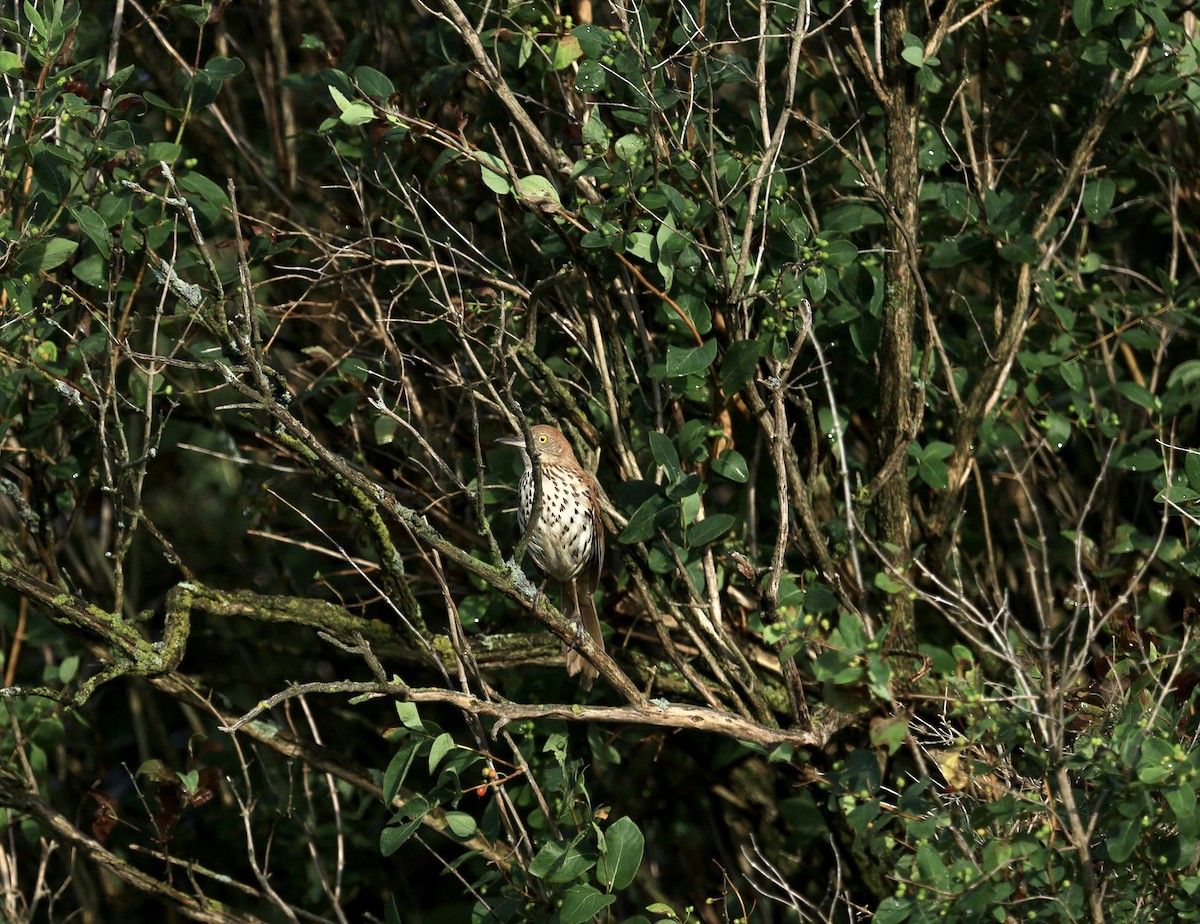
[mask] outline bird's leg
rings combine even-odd
[[[545,591],[546,587],[549,582],[549,578],[545,578],[541,584],[534,598],[532,609],[535,619],[538,615],[541,602],[545,596]]]
[[[580,615],[578,585],[575,579],[562,583],[561,588],[562,613],[571,624],[575,640],[568,644],[571,649],[576,649],[578,640],[584,631]]]
[[[584,592],[588,608],[586,612],[580,605],[580,590],[578,581],[573,579],[569,582],[570,602],[569,613],[565,613],[571,621],[573,638],[570,642],[563,641],[562,650],[569,677],[580,675],[581,686],[588,691],[598,675],[597,669],[583,654],[579,649],[579,642],[584,635],[592,635],[595,643],[603,650],[603,642],[595,616],[593,603],[585,587]],[[591,630],[588,624],[588,613],[591,622],[595,624],[595,632]],[[566,606],[567,591],[564,587],[564,606]]]

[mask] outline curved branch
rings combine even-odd
[[[408,702],[446,703],[471,714],[497,718],[501,726],[512,721],[531,719],[557,719],[565,721],[647,725],[657,727],[696,730],[752,742],[769,748],[784,743],[800,747],[820,747],[835,732],[855,720],[854,716],[831,710],[809,730],[781,729],[763,725],[730,713],[697,706],[673,704],[661,700],[623,706],[591,706],[576,704],[507,703],[484,700],[470,694],[435,688],[414,688],[398,683],[336,681],[294,684],[262,701],[232,724],[222,726],[220,730],[232,733],[244,728],[260,715],[282,702],[311,693],[392,696]]]

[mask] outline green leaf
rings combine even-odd
[[[370,105],[361,101],[352,101],[347,99],[337,87],[330,85],[327,89],[340,112],[339,120],[345,124],[353,126],[365,124],[372,121],[376,118],[375,112]]]
[[[182,109],[169,102],[151,91],[147,90],[142,92],[142,98],[153,106],[177,117],[181,118],[184,114]]]
[[[36,363],[40,365],[48,365],[57,362],[58,358],[58,349],[56,344],[51,341],[44,341],[33,351],[33,358]]]
[[[151,759],[142,763],[135,772],[136,776],[143,777],[156,782],[170,784],[174,783],[178,777],[159,759]]]
[[[679,377],[703,372],[711,366],[716,357],[718,346],[716,340],[710,339],[700,346],[690,347],[680,347],[673,344],[668,345],[666,361],[666,377]]]
[[[395,435],[398,429],[398,424],[396,420],[392,418],[381,415],[376,417],[373,423],[373,432],[376,444],[382,446],[389,445],[395,440]]]
[[[672,440],[662,432],[652,431],[649,435],[649,442],[652,454],[657,464],[664,469],[670,479],[676,481],[682,474],[682,470],[679,456]]]
[[[615,222],[603,221],[600,227],[586,233],[580,241],[580,246],[589,249],[598,249],[612,247],[620,238],[620,228]]]
[[[1073,391],[1083,391],[1085,384],[1083,372],[1083,364],[1079,362],[1064,362],[1058,370],[1063,379],[1064,383]]]
[[[533,31],[523,31],[521,35],[520,48],[518,55],[518,67],[523,68],[532,55],[533,50],[535,46]]]
[[[189,793],[195,793],[199,785],[199,770],[192,770],[187,772],[178,772],[177,776],[185,791]]]
[[[1083,191],[1082,200],[1084,209],[1091,221],[1098,222],[1107,217],[1111,210],[1115,198],[1116,184],[1112,179],[1102,178],[1088,182]]]
[[[839,617],[838,627],[835,634],[839,637],[847,653],[852,653],[860,651],[867,645],[868,637],[864,626],[860,617],[854,613],[845,612]]]
[[[35,5],[29,0],[25,0],[23,7],[26,17],[37,33],[44,38],[48,38],[49,36],[45,21]]]
[[[901,899],[886,896],[879,904],[872,918],[873,924],[900,924],[908,919],[916,906],[912,900],[907,898]]]
[[[861,835],[866,833],[881,811],[881,806],[876,800],[858,804],[846,817],[846,822],[855,833]]]
[[[537,200],[542,199],[550,200],[561,205],[558,191],[548,179],[539,175],[531,175],[522,178],[518,181],[521,197]]]
[[[445,820],[450,830],[456,837],[467,838],[474,834],[477,829],[476,821],[470,814],[459,811],[450,811],[445,814]]]
[[[712,460],[711,465],[714,472],[734,482],[743,484],[748,482],[749,478],[748,466],[745,459],[740,452],[733,450],[727,450],[717,458]]]
[[[1200,360],[1188,360],[1181,363],[1172,370],[1167,381],[1167,388],[1172,389],[1178,387],[1186,388],[1200,381]]]
[[[889,594],[901,593],[905,590],[905,586],[894,579],[884,571],[880,571],[875,575],[874,582],[875,587]]]
[[[870,739],[873,746],[878,747],[887,747],[889,754],[894,754],[903,744],[907,738],[909,727],[909,719],[905,714],[881,718],[870,722]]]
[[[182,146],[171,142],[153,142],[146,148],[146,160],[152,163],[163,161],[169,164],[174,164],[182,154]]]
[[[59,667],[59,681],[64,684],[70,683],[77,673],[80,661],[79,655],[72,655],[63,659]]]
[[[1197,829],[1197,796],[1195,791],[1190,783],[1183,784],[1165,789],[1164,798],[1181,828],[1186,827],[1188,831],[1188,836],[1194,837]]]
[[[972,208],[972,198],[967,187],[961,183],[947,181],[938,185],[940,190],[939,197],[941,202],[953,220],[960,222],[965,221]]]
[[[1141,838],[1142,825],[1140,815],[1134,817],[1123,819],[1119,822],[1116,832],[1109,837],[1106,847],[1109,859],[1114,863],[1124,863],[1132,854]]]
[[[572,29],[572,34],[578,41],[582,51],[588,58],[597,59],[608,49],[613,45],[612,32],[591,24],[582,24]]]
[[[340,379],[361,382],[366,382],[370,374],[370,367],[361,357],[351,356],[341,362],[337,368],[337,374]]]
[[[854,231],[870,225],[880,224],[884,222],[883,216],[878,209],[865,203],[857,202],[846,202],[832,209],[823,217],[822,228],[829,231],[847,232]]]
[[[627,236],[625,247],[626,253],[634,256],[648,263],[653,262],[652,253],[653,238],[648,232],[632,232]]]
[[[1061,449],[1069,441],[1071,434],[1071,423],[1070,419],[1050,409],[1046,416],[1044,426],[1046,433],[1047,439],[1055,450]]]
[[[890,686],[891,675],[891,667],[874,652],[867,657],[867,672],[868,688],[874,696],[883,701],[890,702],[894,699]]]
[[[808,585],[803,596],[803,609],[805,613],[812,613],[822,615],[830,613],[836,610],[839,604],[836,595],[823,583],[813,579]]]
[[[195,4],[183,3],[173,8],[173,12],[189,20],[198,26],[203,26],[209,21],[212,11],[207,4]]]
[[[923,45],[917,37],[909,33],[904,36],[905,45],[900,54],[901,58],[907,63],[915,67],[919,68],[923,66],[925,62],[924,51]]]
[[[363,95],[371,98],[386,99],[395,93],[395,87],[391,80],[381,72],[371,67],[363,65],[355,68],[353,72],[353,77]]]
[[[580,64],[575,77],[575,88],[577,92],[585,94],[598,93],[604,89],[607,75],[603,67],[599,62],[592,60],[584,60]]]
[[[1138,763],[1137,774],[1140,781],[1149,785],[1157,785],[1174,774],[1176,745],[1161,738],[1151,737],[1144,742]]]
[[[131,209],[131,197],[127,195],[108,195],[98,202],[96,210],[103,220],[108,229],[120,223],[127,217]]]
[[[352,391],[338,397],[332,401],[327,410],[326,415],[330,422],[336,425],[344,424],[356,411],[363,396],[357,391]]]
[[[10,51],[5,50],[0,52],[0,72],[8,76],[20,76],[23,70],[23,58]]]
[[[38,183],[53,197],[62,201],[69,195],[74,181],[75,165],[70,159],[62,156],[62,152],[55,149],[43,149],[38,152],[34,159],[34,175]]]
[[[1162,459],[1159,454],[1148,448],[1143,447],[1127,454],[1123,454],[1114,462],[1114,466],[1118,468],[1135,471],[1159,471],[1162,467]]]
[[[1158,402],[1154,395],[1144,386],[1132,381],[1119,381],[1116,386],[1118,392],[1132,403],[1149,410],[1156,410]]]
[[[566,35],[553,44],[552,63],[555,70],[563,70],[584,54],[579,40],[573,35]]]
[[[832,241],[825,249],[825,255],[823,262],[830,266],[838,268],[850,265],[858,258],[859,253],[858,248],[850,241]]]
[[[924,89],[930,93],[938,93],[944,84],[933,69],[931,65],[936,65],[940,63],[936,57],[930,57],[923,66],[919,68],[916,79],[918,84]]]
[[[1190,450],[1185,454],[1184,463],[1184,468],[1185,476],[1189,485],[1200,492],[1200,451],[1196,450]]]
[[[735,517],[729,514],[719,513],[709,515],[704,519],[694,524],[688,529],[686,539],[689,548],[700,548],[714,541],[732,528],[737,522]]]
[[[1099,0],[1074,0],[1072,16],[1075,25],[1081,35],[1085,36],[1091,31],[1094,20],[1094,12]]]
[[[948,469],[945,463],[940,460],[932,459],[927,459],[918,464],[918,473],[921,479],[929,486],[942,491],[948,487]]]
[[[76,263],[72,268],[72,274],[81,281],[96,288],[104,288],[108,283],[108,273],[109,265],[101,254],[94,254]]]
[[[948,871],[938,851],[930,843],[920,843],[917,848],[917,863],[922,875],[922,879],[930,883],[939,889],[944,890],[949,888],[950,880]]]
[[[648,142],[643,136],[635,134],[626,134],[617,140],[614,145],[614,151],[619,159],[627,163],[631,162],[640,156],[647,147]]]
[[[995,234],[1003,236],[1010,236],[1018,233],[1023,226],[1023,215],[1029,203],[1029,194],[1005,188],[999,189],[985,189],[984,194],[984,206],[988,223]]]
[[[1038,261],[1039,253],[1038,248],[1033,236],[1027,233],[1022,233],[1014,241],[1001,247],[998,252],[1002,258],[1015,263],[1032,264]]]
[[[237,76],[244,70],[244,63],[238,58],[222,57],[218,56],[209,60],[203,69],[212,77],[223,80]]]
[[[424,731],[424,726],[418,712],[417,705],[411,702],[397,702],[396,705],[397,714],[402,724],[407,728],[411,730]]]
[[[702,483],[698,473],[690,473],[668,487],[666,491],[667,497],[672,500],[681,501],[680,510],[680,516],[683,523],[692,523],[699,513],[700,503],[700,493],[702,489]]]
[[[595,864],[596,861],[581,854],[573,843],[548,842],[539,851],[530,864],[529,873],[548,882],[564,883],[574,881]]]
[[[70,207],[69,211],[84,233],[95,245],[106,259],[111,255],[111,237],[105,223],[98,213],[88,205],[78,204]]]
[[[644,837],[638,826],[627,816],[623,816],[611,825],[604,835],[604,859],[600,870],[604,887],[611,892],[625,889],[633,882],[642,861],[644,850]]]
[[[665,282],[666,288],[670,288],[679,259],[679,255],[687,247],[687,239],[677,232],[673,214],[668,214],[659,226],[655,234],[655,241],[658,249],[657,266]]]
[[[129,65],[115,72],[112,77],[108,79],[107,84],[114,94],[118,94],[129,80],[133,77],[135,70],[135,65]]]
[[[731,344],[727,350],[720,367],[720,383],[723,391],[727,396],[737,392],[753,377],[757,362],[762,356],[765,343],[760,340],[740,340]]]
[[[1185,85],[1184,78],[1172,73],[1151,73],[1142,78],[1135,86],[1138,92],[1155,96],[1173,91]],[[1160,16],[1162,11],[1158,11]]]
[[[444,732],[434,740],[431,747],[429,757],[429,771],[432,775],[440,763],[447,753],[453,749],[455,745],[452,735],[448,732]]]
[[[398,850],[420,826],[430,807],[428,800],[422,795],[416,795],[406,803],[395,815],[393,819],[382,831],[380,837],[380,850],[383,856],[390,856]]]
[[[703,420],[693,419],[685,422],[679,431],[676,441],[682,459],[691,462],[703,461],[708,455],[707,445],[709,428],[709,424]]]
[[[230,203],[225,191],[209,178],[199,173],[192,171],[177,180],[178,187],[187,192],[195,193],[208,202],[219,207],[228,207]]]
[[[828,288],[828,280],[824,268],[817,266],[806,271],[803,277],[804,286],[813,302],[820,302],[824,297]]]
[[[475,157],[480,163],[482,181],[491,191],[502,195],[511,193],[513,188],[509,180],[504,162],[498,156],[482,151],[475,151]]]
[[[383,796],[385,804],[390,804],[399,791],[414,761],[419,748],[417,741],[411,741],[393,755],[385,772],[383,787]]]
[[[559,910],[559,921],[563,924],[584,924],[596,916],[606,907],[614,903],[617,898],[613,895],[606,895],[589,885],[575,885],[566,891],[562,905]]]
[[[657,517],[664,508],[666,501],[662,495],[656,494],[641,504],[630,518],[625,528],[619,536],[618,541],[625,544],[646,541],[655,535]]]
[[[608,148],[612,136],[611,132],[600,115],[601,110],[592,106],[583,127],[582,132],[582,141],[584,145],[593,145],[603,150]],[[597,171],[598,175],[609,176],[607,160],[600,158],[594,158],[587,161],[581,161],[580,164],[587,164],[587,169]],[[579,169],[578,163],[575,169]]]
[[[50,238],[29,245],[19,252],[10,274],[18,276],[28,273],[43,273],[55,268],[66,262],[75,252],[79,245],[78,241],[69,240],[65,238]]]

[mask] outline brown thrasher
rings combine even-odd
[[[562,590],[562,611],[574,624],[578,633],[586,632],[602,652],[604,644],[592,594],[598,580],[604,556],[604,530],[600,514],[597,485],[592,475],[580,466],[569,442],[554,426],[538,425],[531,428],[532,446],[527,447],[521,435],[501,437],[496,443],[520,448],[525,467],[518,486],[518,522],[523,532],[529,531],[528,549],[537,567],[549,578],[560,583]],[[580,674],[583,688],[590,689],[598,671],[574,646],[564,643],[563,654],[569,676]],[[528,450],[535,454],[540,464],[542,478],[540,515],[536,523],[529,524],[533,512],[535,471]]]

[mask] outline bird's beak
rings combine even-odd
[[[512,446],[519,448],[525,448],[525,439],[520,433],[515,435],[507,435],[496,439],[494,443],[498,445]]]

